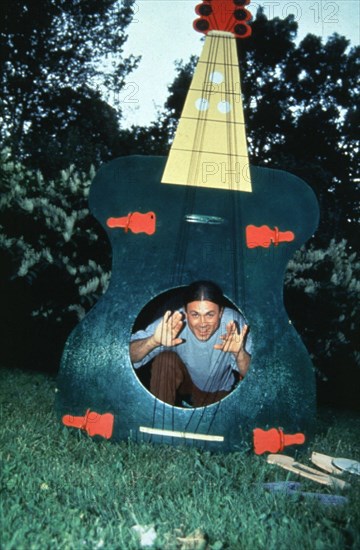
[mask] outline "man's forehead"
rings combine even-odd
[[[206,313],[214,311],[217,312],[220,310],[219,305],[209,301],[203,300],[201,301],[196,301],[188,303],[186,307],[187,311],[195,311],[199,313]]]

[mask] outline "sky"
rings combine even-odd
[[[157,111],[161,111],[168,95],[168,86],[176,77],[175,60],[182,60],[187,62],[192,54],[199,55],[203,44],[201,40],[203,35],[195,31],[192,26],[193,20],[197,17],[194,10],[201,0],[136,0],[134,7],[134,20],[127,30],[128,38],[124,50],[124,56],[131,54],[141,57],[139,67],[128,76],[125,87],[121,91],[119,95],[124,118],[122,123],[126,126],[137,125],[146,125],[156,119]],[[278,17],[283,18],[292,13],[299,25],[298,34],[299,40],[310,32],[326,39],[333,31],[350,38],[352,45],[358,45],[360,41],[360,0],[271,0],[267,1],[251,0],[248,10],[255,16],[258,7],[262,5],[268,18]]]

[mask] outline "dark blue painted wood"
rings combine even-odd
[[[216,450],[237,450],[247,448],[251,443],[251,430],[256,427],[283,427],[286,432],[301,431],[309,434],[315,414],[315,383],[312,364],[300,338],[289,321],[283,302],[283,278],[287,263],[294,253],[315,231],[318,221],[318,205],[314,193],[301,179],[282,171],[256,167],[251,168],[253,192],[248,193],[160,184],[166,159],[162,157],[131,156],[117,159],[103,166],[92,183],[89,202],[91,210],[107,232],[113,251],[112,277],[109,289],[71,334],[64,350],[58,381],[57,407],[60,414],[82,415],[87,408],[100,412],[111,411],[115,416],[114,441],[128,438],[200,446]],[[140,311],[151,299],[168,290],[202,278],[211,279],[219,284],[228,298],[243,312],[251,327],[254,345],[251,367],[245,379],[227,398],[212,406],[191,410],[168,406],[153,397],[139,381],[129,359],[129,341],[133,325]],[[293,231],[296,240],[273,247],[248,249],[245,242],[245,227],[250,224]],[[157,217],[156,233],[152,236],[106,227],[108,217],[124,216],[133,211],[145,212],[154,211]],[[139,426],[144,426],[225,436],[224,443],[192,441],[158,436],[150,437],[139,432]],[[193,224],[185,221],[186,216],[193,213],[223,218],[223,224]]]

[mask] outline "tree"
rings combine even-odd
[[[113,147],[114,135],[119,132],[118,124],[122,110],[114,111],[102,104],[98,89],[104,85],[108,94],[116,95],[124,84],[124,79],[138,61],[133,57],[122,59],[123,46],[126,39],[125,30],[132,18],[133,0],[128,0],[120,3],[116,0],[23,0],[3,0],[0,27],[0,87],[2,99],[0,110],[2,125],[0,136],[2,144],[10,147],[15,157],[43,169],[49,173],[54,172],[52,165],[54,154],[58,157],[56,167],[66,168],[69,161],[67,153],[60,153],[61,148],[69,149],[76,143],[77,148],[84,144],[84,158],[80,158],[88,168],[87,156],[106,158]],[[88,124],[93,130],[99,122],[99,107],[103,119],[112,126],[110,144],[101,136],[100,147],[96,149],[98,135],[88,132]],[[50,154],[43,144],[50,144]]]
[[[40,169],[45,177],[55,177],[62,170],[75,163],[80,170],[89,171],[91,166],[98,166],[112,157],[118,146],[120,131],[117,111],[101,99],[101,94],[86,87],[75,91],[67,87],[48,95],[47,100],[47,106],[49,110],[47,116],[34,121],[23,137],[24,150],[31,152],[26,164],[35,169]],[[64,113],[68,114],[64,121]]]

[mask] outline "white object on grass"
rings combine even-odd
[[[357,474],[355,475],[360,475],[360,462],[354,460],[343,458],[335,458],[332,462],[334,466],[348,473]]]
[[[153,546],[155,542],[157,535],[155,530],[153,526],[149,526],[135,525],[132,528],[138,535],[140,538],[140,544],[141,548],[149,548]]]

